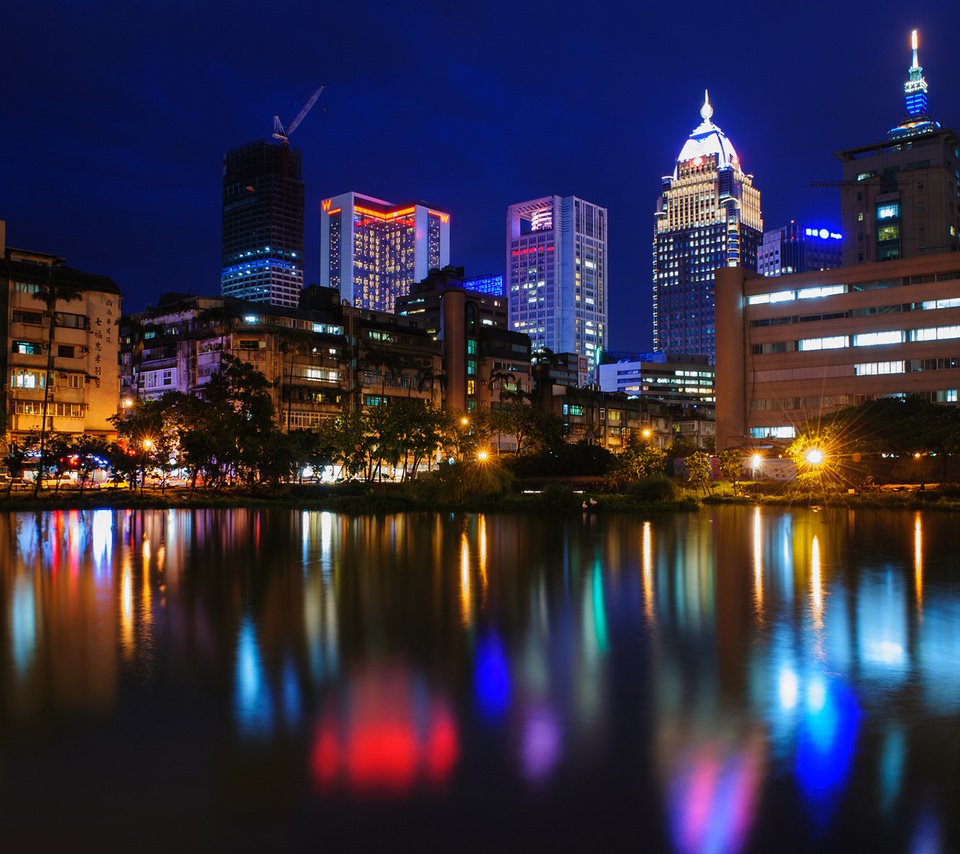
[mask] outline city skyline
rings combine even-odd
[[[925,77],[930,85],[930,113],[947,128],[960,124],[948,82],[958,76],[960,60],[950,49],[949,36],[960,24],[960,11],[945,2],[926,7],[922,16],[905,9],[876,20],[839,9],[827,28],[815,18],[791,22],[789,40],[779,13],[760,7],[745,10],[740,23],[757,75],[718,71],[713,28],[705,21],[684,31],[683,59],[668,85],[642,86],[650,70],[676,60],[666,11],[646,10],[641,33],[637,11],[624,6],[583,26],[572,4],[561,4],[544,21],[543,35],[562,52],[575,45],[595,70],[586,76],[562,60],[549,66],[556,84],[544,89],[542,63],[498,62],[498,56],[518,56],[518,37],[492,9],[472,5],[452,11],[390,9],[366,18],[338,8],[323,25],[317,50],[309,16],[292,29],[284,18],[285,62],[236,53],[233,46],[255,9],[240,2],[226,19],[220,9],[183,9],[163,18],[113,16],[106,5],[59,13],[39,43],[10,46],[8,121],[29,122],[31,132],[6,134],[1,172],[9,245],[47,248],[116,280],[134,311],[171,287],[216,294],[219,276],[220,163],[223,153],[255,137],[268,138],[273,114],[289,119],[321,80],[329,84],[321,102],[298,130],[295,144],[304,151],[306,283],[319,281],[320,200],[353,185],[388,199],[426,198],[452,214],[451,263],[465,266],[467,275],[502,274],[502,212],[510,202],[554,192],[587,198],[610,210],[610,347],[645,349],[651,340],[650,218],[661,174],[705,87],[764,195],[764,219],[772,224],[794,218],[835,229],[839,224],[839,193],[810,183],[839,179],[835,150],[880,141],[902,117],[902,80],[910,59],[909,30],[919,28]],[[347,61],[356,42],[371,48],[363,69]],[[13,11],[13,26],[28,30],[38,9]],[[279,39],[280,24],[266,20],[263,39]],[[804,121],[796,117],[807,92],[813,109]]]

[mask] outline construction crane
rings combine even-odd
[[[296,129],[316,103],[324,89],[326,84],[322,84],[310,97],[300,111],[285,129],[278,115],[274,117],[274,129],[272,137],[280,141],[280,144],[285,146],[289,144],[289,137]]]

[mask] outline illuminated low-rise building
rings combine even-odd
[[[715,371],[706,358],[657,352],[637,354],[614,354],[607,352],[604,357],[609,361],[599,366],[599,384],[602,391],[609,392],[621,392],[633,397],[642,397],[671,404],[713,404],[715,400]]]
[[[45,410],[47,432],[74,435],[85,434],[112,437],[117,433],[109,419],[117,414],[119,394],[118,337],[116,323],[121,313],[121,295],[112,279],[68,268],[58,256],[4,247],[4,225],[0,221],[0,327],[4,343],[0,357],[0,373],[5,378],[0,391],[0,410],[3,414],[3,438],[21,443],[31,432],[40,431]]]
[[[685,142],[677,158],[673,173],[662,179],[662,192],[657,204],[653,263],[654,349],[676,353],[706,356],[712,363],[715,349],[714,294],[714,275],[719,267],[737,266],[755,270],[762,229],[760,193],[753,185],[753,176],[743,172],[739,158],[730,140],[712,121],[713,109],[707,95],[700,112],[702,121]]]
[[[842,235],[834,230],[823,227],[809,227],[792,220],[787,226],[765,231],[758,256],[757,272],[767,277],[833,269],[842,265]]]
[[[740,268],[724,268],[717,272],[717,439],[718,449],[742,446],[758,440],[790,441],[802,423],[823,414],[882,397],[918,395],[932,402],[957,405],[960,392],[960,253],[946,253],[896,261],[842,267],[836,270],[772,278],[758,276]]]
[[[354,192],[349,192],[323,200],[321,218],[321,286],[337,289],[343,301],[353,306],[392,313],[397,297],[409,293],[412,284],[425,278],[431,270],[446,267],[450,261],[450,213],[420,202],[398,205]]]
[[[507,214],[507,281],[511,329],[529,335],[535,351],[546,348],[556,353],[574,353],[587,359],[590,373],[594,371],[607,341],[608,307],[608,216],[607,209],[573,196],[562,197],[554,195],[510,205]]]

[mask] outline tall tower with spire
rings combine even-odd
[[[756,271],[758,249],[763,235],[759,191],[753,185],[753,176],[743,172],[738,155],[727,136],[712,121],[714,110],[706,90],[698,124],[681,148],[672,174],[664,177],[655,217],[653,277],[654,349],[689,355],[707,355],[712,363],[715,351],[714,272],[723,266],[742,266]]]
[[[911,31],[912,61],[904,87],[906,113],[900,125],[890,130],[888,136],[895,139],[901,139],[925,133],[931,133],[940,129],[940,124],[930,119],[928,112],[928,85],[918,58],[918,30]]]
[[[918,30],[911,31],[912,60],[904,86],[905,114],[899,124],[887,132],[885,141],[837,153],[842,163],[841,199],[841,230],[844,235],[843,265],[907,258],[960,249],[960,140],[955,132],[944,128],[928,114],[928,86],[918,56]]]

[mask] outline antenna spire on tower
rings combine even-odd
[[[707,122],[711,121],[714,111],[709,99],[709,94],[708,89],[705,89],[704,99],[704,103],[700,111],[701,117]]]

